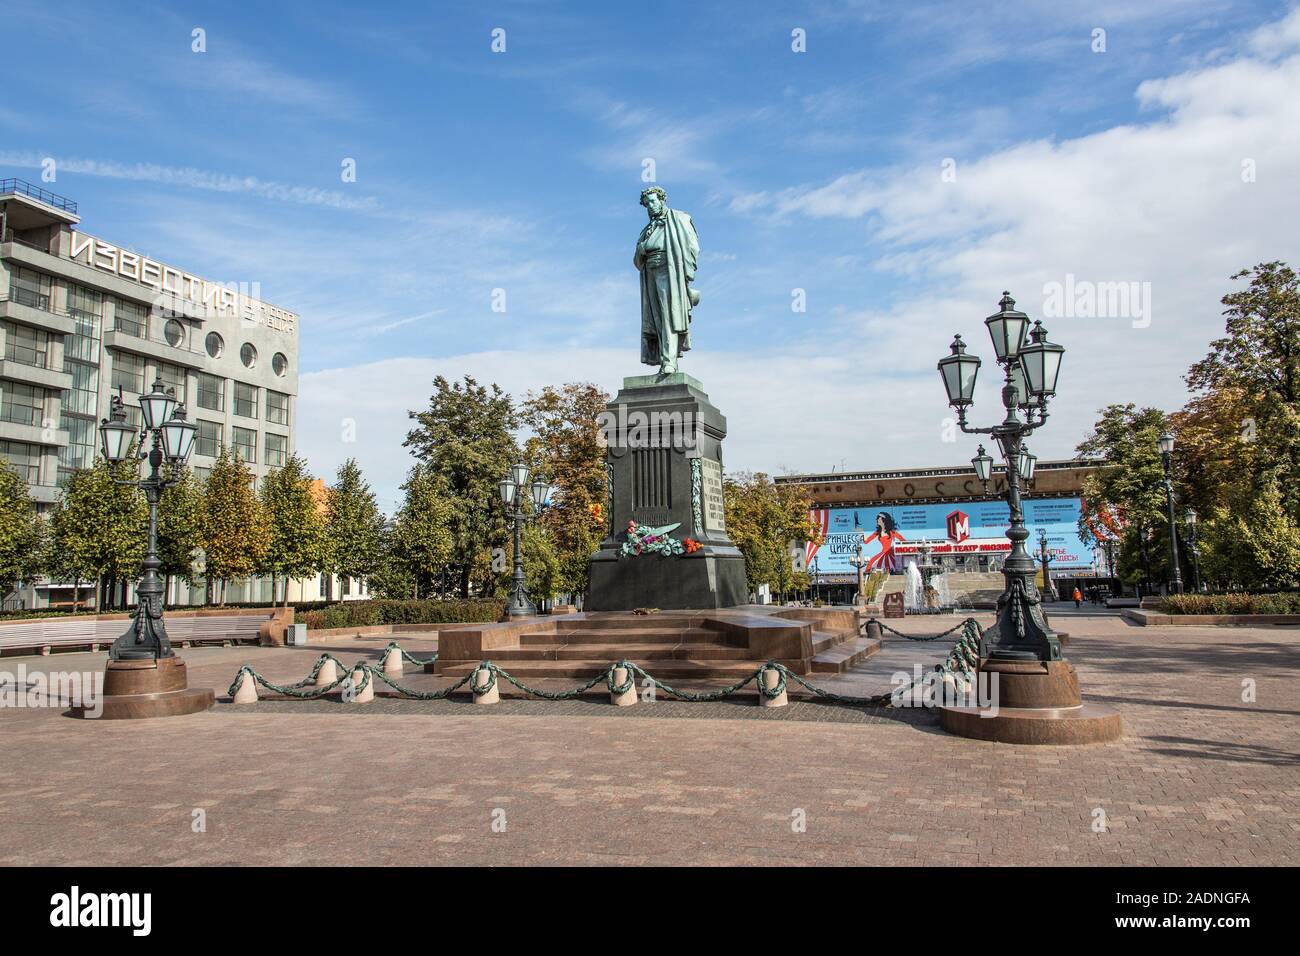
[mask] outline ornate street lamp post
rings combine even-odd
[[[1045,592],[1045,600],[1050,602],[1055,600],[1055,594],[1049,574],[1049,563],[1052,559],[1048,550],[1048,539],[1046,529],[1038,529],[1039,535],[1040,557]]]
[[[1193,583],[1194,591],[1199,592],[1201,588],[1201,580],[1199,568],[1199,551],[1196,537],[1198,518],[1197,512],[1193,508],[1188,507],[1185,514],[1185,519],[1188,530],[1188,550],[1192,561]]]
[[[1000,423],[987,428],[968,427],[966,416],[973,399],[980,358],[966,353],[966,345],[958,334],[938,368],[962,432],[994,436],[1006,465],[1010,552],[1002,566],[1006,587],[997,602],[996,621],[981,635],[976,685],[985,687],[974,706],[959,704],[940,706],[940,722],[947,731],[973,738],[1011,743],[1054,744],[1097,742],[1118,738],[1123,730],[1118,712],[1104,705],[1082,702],[1075,667],[1062,656],[1060,640],[1048,623],[1035,580],[1035,561],[1025,547],[1030,531],[1025,527],[1021,487],[1033,481],[1036,457],[1029,452],[1024,439],[1046,422],[1048,401],[1055,394],[1064,348],[1048,341],[1045,328],[1015,308],[1015,301],[1004,291],[999,311],[985,320],[1004,378],[1001,394],[1005,415]],[[981,479],[991,466],[982,451],[972,463]]]
[[[957,411],[959,428],[967,434],[990,434],[998,443],[1007,464],[1007,499],[1010,511],[1010,526],[1006,532],[1012,548],[1002,567],[1007,586],[997,603],[997,620],[981,641],[980,658],[1013,661],[1053,661],[1061,659],[1060,643],[1043,614],[1040,595],[1034,581],[1034,561],[1024,546],[1030,532],[1025,528],[1020,485],[1032,481],[1036,459],[1025,446],[1025,438],[1046,422],[1048,400],[1054,395],[1064,348],[1048,341],[1042,323],[1034,321],[1032,331],[1028,315],[1015,309],[1015,301],[1004,291],[999,311],[984,320],[1005,376],[1001,396],[1006,415],[1000,424],[986,428],[969,428],[965,415],[972,404],[976,378],[982,360],[966,352],[967,346],[958,334],[953,341],[950,354],[937,364],[952,407]]]
[[[814,601],[820,601],[820,587],[818,557],[814,557],[810,565],[810,569],[812,576]]]
[[[855,556],[849,559],[849,563],[856,568],[857,576],[857,595],[854,602],[857,606],[866,603],[865,580],[864,570],[870,559],[864,557],[863,552],[862,533],[859,527],[858,532],[858,540],[855,547]]]
[[[1182,593],[1183,589],[1179,557],[1177,524],[1175,513],[1175,501],[1172,477],[1172,457],[1175,441],[1172,434],[1165,432],[1158,439],[1157,443],[1162,459],[1164,474],[1164,487],[1166,498],[1169,535],[1170,567],[1169,588],[1171,593]]]
[[[137,587],[137,607],[131,626],[111,646],[106,667],[101,714],[102,718],[140,718],[194,713],[212,706],[215,696],[210,688],[189,688],[184,662],[173,652],[163,619],[165,592],[157,549],[158,504],[163,491],[179,481],[178,474],[189,458],[197,427],[187,420],[184,406],[178,404],[173,391],[157,379],[148,393],[138,396],[143,427],[138,432],[126,422],[126,411],[120,396],[112,397],[110,415],[100,426],[101,451],[111,466],[131,459],[148,461],[149,471],[144,478],[122,479],[113,476],[114,483],[142,489],[149,507],[148,536],[142,576]],[[74,706],[71,712],[78,716],[94,716],[85,707]],[[136,441],[138,450],[132,455],[132,443]],[[164,474],[164,462],[171,467]]]
[[[536,476],[529,490],[528,484],[529,472],[527,465],[521,462],[512,466],[509,473],[499,483],[501,497],[507,516],[513,522],[513,577],[507,615],[511,617],[534,616],[539,612],[527,594],[522,549],[522,532],[525,523],[539,515],[550,495],[551,489],[548,483]],[[525,510],[531,490],[531,511]]]
[[[163,621],[164,584],[158,572],[161,565],[157,551],[157,511],[162,491],[179,481],[178,473],[189,458],[197,427],[187,420],[184,405],[178,405],[173,391],[157,379],[150,392],[139,396],[143,425],[138,435],[138,458],[148,460],[150,471],[145,478],[124,480],[114,476],[114,483],[139,488],[144,492],[149,510],[148,538],[141,580],[137,587],[137,608],[132,627],[114,642],[109,653],[110,660],[148,660],[174,656]],[[135,430],[126,423],[126,412],[119,395],[111,399],[110,418],[100,423],[101,447],[106,460],[115,464],[128,458]],[[170,474],[164,475],[162,468],[165,460],[171,467]]]

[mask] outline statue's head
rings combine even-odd
[[[640,204],[646,207],[650,216],[660,216],[667,204],[667,193],[661,186],[651,186],[642,191],[640,197]]]

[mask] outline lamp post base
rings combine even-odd
[[[185,662],[174,656],[145,660],[109,660],[106,665],[101,708],[82,706],[71,707],[69,715],[74,717],[108,719],[134,719],[173,716],[195,713],[210,709],[216,700],[211,688],[189,688]]]
[[[940,707],[940,722],[944,729],[959,736],[1004,743],[1072,745],[1114,741],[1122,735],[1122,721],[1118,711],[1106,705],[1082,702],[1074,666],[1067,660],[1045,661],[985,660],[977,668],[977,687],[984,682],[978,678],[985,674],[993,706],[959,707]]]

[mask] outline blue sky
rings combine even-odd
[[[1150,283],[1152,322],[1070,315],[1043,319],[1068,351],[1057,415],[1038,438],[1041,457],[1067,456],[1103,403],[1122,399],[1176,406],[1182,399],[1180,375],[1221,328],[1218,302],[1233,271],[1265,258],[1294,259],[1300,18],[1283,3],[660,3],[653,8],[601,3],[119,5],[7,2],[6,98],[0,105],[0,174],[39,181],[42,158],[57,159],[56,191],[78,200],[86,230],[209,278],[259,283],[265,299],[301,314],[299,446],[320,474],[356,454],[390,508],[406,467],[404,410],[424,404],[432,375],[472,373],[517,393],[551,382],[592,380],[610,389],[637,373],[637,278],[629,260],[644,213],[636,203],[647,158],[674,205],[694,215],[702,243],[693,352],[683,360],[731,421],[726,467],[781,472],[961,463],[975,443],[952,435],[934,365],[957,330],[989,358],[981,322],[1006,287],[1037,318],[1052,280]],[[986,374],[975,418],[992,417],[993,383]],[[341,182],[341,162],[356,160],[356,183]],[[191,52],[193,29],[206,31],[206,53]],[[492,290],[505,289],[507,312],[492,312]],[[506,52],[491,52],[493,29],[505,29]],[[793,29],[806,31],[806,53],[791,51]],[[805,292],[807,311],[791,311],[793,290]],[[356,442],[343,441],[345,419],[356,421]],[[1093,29],[1105,29],[1105,52],[1094,51]]]

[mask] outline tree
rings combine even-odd
[[[0,596],[35,579],[39,575],[46,529],[45,521],[38,515],[25,480],[4,458],[0,458]]]
[[[195,556],[201,545],[201,527],[203,511],[203,490],[200,483],[188,469],[182,469],[174,476],[178,482],[162,492],[158,507],[158,548],[161,564],[160,573],[167,579],[177,577],[189,584],[192,580]]]
[[[258,571],[272,576],[272,595],[273,601],[276,583],[282,580],[284,605],[288,605],[288,581],[315,576],[325,562],[325,527],[322,503],[313,489],[314,478],[307,472],[304,459],[294,453],[283,465],[266,476],[262,483],[260,500],[267,531],[266,546],[258,563]]]
[[[1103,460],[1104,465],[1084,480],[1083,497],[1092,511],[1112,506],[1123,518],[1126,524],[1117,560],[1121,577],[1130,583],[1163,579],[1168,573],[1168,534],[1163,462],[1156,442],[1169,423],[1163,411],[1153,408],[1139,408],[1130,403],[1110,405],[1103,410],[1091,433],[1079,445],[1077,450],[1081,457]],[[1092,541],[1091,534],[1081,518],[1079,530],[1084,541]]]
[[[1224,505],[1211,512],[1204,528],[1202,541],[1203,567],[1208,579],[1234,587],[1265,590],[1292,587],[1300,576],[1300,524],[1286,507],[1283,495],[1274,478],[1268,477],[1260,490],[1240,491]]]
[[[554,590],[578,595],[586,591],[590,557],[599,547],[607,528],[605,448],[598,417],[610,399],[607,393],[590,383],[569,383],[558,389],[548,386],[539,393],[530,393],[521,409],[522,422],[536,433],[526,444],[525,457],[534,472],[545,475],[553,487],[552,504],[539,518],[540,525],[547,531],[555,563]]]
[[[222,447],[206,482],[201,521],[201,542],[205,557],[205,575],[219,604],[224,604],[227,581],[254,575],[262,564],[268,541],[269,530],[265,514],[253,489],[254,479],[252,473],[237,452]]]
[[[410,431],[404,443],[423,466],[422,473],[438,480],[439,494],[451,506],[446,525],[452,541],[449,561],[458,579],[460,596],[467,599],[475,567],[493,547],[505,547],[507,533],[497,485],[520,455],[512,434],[520,422],[511,398],[496,385],[482,387],[468,374],[462,383],[450,384],[442,375],[434,379],[434,393],[425,411],[408,413],[418,426]]]
[[[413,597],[430,597],[434,591],[441,571],[455,553],[455,502],[445,491],[442,477],[424,467],[418,466],[412,470],[403,486],[405,498],[396,518],[392,534],[390,557],[403,570],[396,575],[391,567],[386,571],[390,579],[411,581]]]
[[[324,524],[325,544],[324,548],[325,568],[329,573],[351,578],[370,578],[380,563],[382,540],[385,522],[377,502],[355,459],[347,459],[337,471],[335,484],[328,489]]]
[[[130,455],[121,462],[112,465],[100,457],[91,468],[73,472],[65,483],[59,504],[51,520],[51,548],[47,571],[52,577],[101,581],[99,607],[112,607],[124,602],[119,597],[119,583],[124,583],[138,575],[147,545],[148,508],[143,494],[136,487],[113,481],[134,481],[138,476],[138,459]]]
[[[368,579],[370,593],[380,597],[394,599],[416,599],[418,586],[415,576],[398,549],[397,526],[395,521],[385,522],[380,535],[378,560]]]
[[[820,542],[821,532],[810,519],[811,495],[805,486],[794,484],[777,485],[764,473],[741,473],[724,479],[724,499],[727,532],[745,557],[747,585],[752,593],[766,583],[782,598],[791,591],[804,590],[809,585],[808,574],[794,571],[790,543]]]
[[[1282,507],[1291,517],[1300,513],[1300,282],[1294,270],[1274,260],[1234,274],[1234,280],[1250,277],[1249,287],[1223,296],[1226,335],[1214,341],[1206,358],[1191,367],[1185,381],[1194,392],[1230,397],[1233,413],[1240,416],[1231,429],[1246,442],[1259,444],[1249,479],[1257,492],[1274,483],[1281,495]]]

